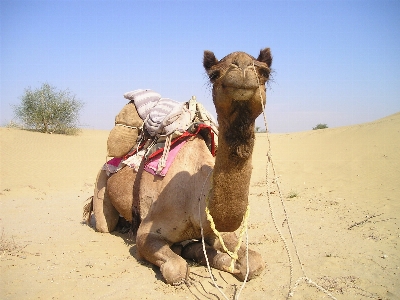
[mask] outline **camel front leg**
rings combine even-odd
[[[203,246],[201,241],[194,241],[196,242],[191,242],[186,245],[185,246],[182,251],[182,257],[187,259],[192,260],[201,265],[206,266],[208,261],[211,267],[217,269],[235,274],[239,273],[238,269],[234,268],[234,270],[230,270],[232,260],[230,256],[226,253],[221,252],[207,244],[205,244],[205,248],[207,255],[207,261],[204,254]]]
[[[217,237],[214,237],[207,239],[206,249],[207,257],[211,267],[231,273],[239,279],[239,280],[244,281],[246,277],[247,269],[246,247],[243,245],[239,248],[237,261],[234,262],[233,271],[231,268],[232,259],[224,250]],[[190,259],[202,265],[206,265],[206,262],[201,240],[198,242],[193,242],[186,245],[182,251],[182,256],[188,259]],[[264,262],[261,256],[258,252],[248,249],[249,257],[249,272],[247,280],[250,280],[261,274],[264,268]],[[236,235],[232,232],[227,233],[223,233],[223,239],[226,246],[230,251],[233,251],[238,242]]]
[[[154,233],[141,233],[140,226],[138,232],[136,239],[136,243],[139,254],[145,258],[148,261],[158,266],[166,282],[172,285],[178,285],[183,283],[187,280],[189,273],[189,267],[186,261],[181,257],[172,251],[168,242],[160,234]]]
[[[254,250],[248,249],[249,271],[248,276],[248,280],[250,280],[261,274],[265,267],[265,264],[260,254]],[[235,264],[235,268],[238,272],[234,274],[239,280],[244,281],[247,271],[247,265],[246,250],[245,241],[243,241],[238,251],[238,258]],[[234,250],[238,243],[238,238],[234,232],[226,232],[222,234],[224,242],[226,246],[230,251]],[[218,238],[215,236],[208,240],[212,247],[222,252],[224,251],[223,247],[220,242]]]

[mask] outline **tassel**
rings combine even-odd
[[[164,148],[163,153],[159,161],[157,168],[157,174],[160,174],[161,172],[164,168],[166,164],[167,158],[168,160],[168,156],[170,149],[171,145],[171,141],[172,135],[168,135],[166,139]]]

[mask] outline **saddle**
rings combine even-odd
[[[201,103],[197,102],[194,95],[188,102],[180,103],[168,98],[163,98],[156,92],[149,90],[137,90],[123,94],[136,108],[136,116],[140,116],[142,123],[141,127],[130,128],[137,131],[131,133],[137,137],[136,141],[131,144],[130,150],[118,159],[122,164],[127,165],[138,171],[140,165],[145,159],[145,169],[154,174],[165,176],[168,167],[167,163],[170,151],[190,138],[197,135],[201,135],[206,144],[213,156],[215,156],[218,145],[218,126],[209,112],[204,107]],[[154,160],[158,160],[156,166],[154,166]],[[114,135],[114,144],[118,144],[115,140],[115,132]],[[114,168],[115,172],[122,167]],[[151,167],[148,165],[153,162]]]

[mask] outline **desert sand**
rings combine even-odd
[[[245,284],[239,299],[286,299],[290,287],[296,285],[291,299],[329,299],[329,296],[301,278],[306,277],[338,299],[400,299],[400,112],[373,122],[351,126],[286,134],[270,134],[273,164],[278,177],[274,180],[271,167],[269,173],[270,185],[266,183],[268,139],[267,134],[257,134],[250,193],[249,246],[262,254],[267,266],[262,275]],[[82,221],[82,207],[93,192],[97,172],[105,161],[108,131],[85,130],[78,136],[50,135],[0,127],[1,164],[0,169],[0,232],[1,236],[0,269],[0,299],[225,299],[214,286],[205,267],[191,264],[190,280],[187,284],[176,287],[165,285],[158,268],[138,259],[135,243],[126,233],[100,234]],[[230,274],[213,269],[216,282],[229,300],[237,296],[242,283]],[[281,198],[276,182],[280,184]]]

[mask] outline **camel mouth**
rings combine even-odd
[[[242,90],[242,89],[249,90],[253,90],[258,88],[259,86],[258,82],[256,81],[243,79],[243,78],[239,80],[232,80],[230,77],[229,79],[231,80],[224,80],[226,81],[222,83],[222,86],[225,88],[232,88]]]

